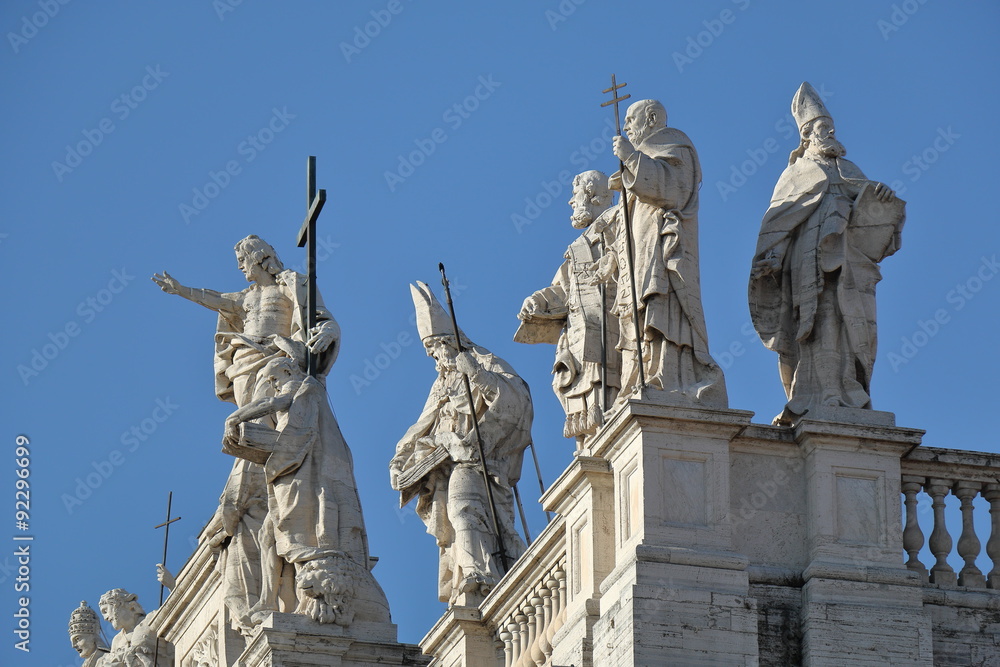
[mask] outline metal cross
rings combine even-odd
[[[326,193],[325,189],[316,190],[316,156],[309,156],[307,162],[307,210],[306,217],[299,231],[297,239],[297,247],[307,246],[307,271],[308,277],[307,300],[308,316],[307,331],[304,338],[308,341],[317,322],[316,252],[316,222],[326,200]],[[309,375],[315,377],[317,373],[317,367],[318,355],[314,355],[307,347],[307,365]]]
[[[168,495],[166,521],[154,527],[154,529],[165,528],[164,544],[162,565],[166,570],[167,552],[169,533],[169,528],[172,523],[180,520],[182,517],[171,518],[172,490]],[[159,635],[157,633],[154,651],[154,665],[158,664],[158,657]],[[159,606],[162,607],[165,587],[161,581],[160,589]]]
[[[632,311],[637,350],[637,361],[640,389],[646,386],[642,349],[642,333],[638,317],[633,241],[632,236],[631,215],[628,200],[628,193],[624,181],[624,162],[619,160],[619,172],[622,176],[622,193],[620,199],[624,213],[626,240]],[[602,93],[610,93],[614,96],[612,100],[602,103],[602,108],[614,104],[617,136],[622,136],[618,103],[630,98],[630,94],[619,97],[616,91],[628,85],[627,83],[617,84],[615,75],[611,74],[611,87],[602,91]]]
[[[169,537],[169,528],[171,524],[181,519],[181,517],[171,518],[172,491],[168,493],[168,499],[166,521],[154,527],[154,529],[165,528],[163,555],[162,565],[166,568],[168,541]],[[160,598],[159,602],[162,607],[163,602],[164,586],[161,582],[160,591]]]

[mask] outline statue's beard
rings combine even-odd
[[[584,210],[576,211],[571,215],[571,222],[573,227],[577,229],[581,229],[590,225],[593,221],[593,217],[591,213],[585,209]]]
[[[842,157],[846,155],[846,148],[835,138],[831,137],[827,137],[822,139],[812,139],[816,149],[821,155],[827,157]]]

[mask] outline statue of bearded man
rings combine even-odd
[[[871,409],[870,384],[877,345],[875,287],[881,276],[878,263],[898,250],[905,206],[885,184],[869,180],[855,164],[845,159],[845,148],[835,137],[834,121],[818,93],[809,83],[803,83],[792,100],[792,113],[800,129],[800,146],[790,154],[789,164],[780,177],[762,222],[750,276],[749,301],[752,321],[764,345],[779,354],[779,374],[789,402],[773,423],[789,425],[808,412],[818,417],[831,408]]]
[[[591,170],[577,175],[573,181],[573,193],[569,203],[572,209],[571,224],[582,232],[566,250],[563,262],[549,286],[535,292],[525,300],[518,317],[522,322],[514,336],[515,341],[523,343],[556,343],[556,354],[553,369],[553,390],[567,412],[563,435],[577,439],[577,448],[582,450],[585,439],[596,432],[604,422],[604,413],[616,399],[619,387],[620,355],[614,344],[618,341],[618,319],[610,309],[615,300],[615,285],[595,285],[594,276],[595,264],[614,241],[608,226],[594,224],[610,207],[613,198],[607,184],[608,178],[602,172]]]
[[[155,631],[149,626],[144,610],[138,602],[136,595],[117,587],[107,592],[100,598],[99,607],[104,617],[118,633],[113,639],[109,655],[101,662],[102,667],[170,667],[173,663],[174,652],[173,645],[163,639],[158,640]]]
[[[458,349],[450,319],[425,283],[418,283],[411,291],[417,314],[417,327],[427,353],[435,360],[438,374],[419,418],[398,443],[390,466],[391,484],[401,494],[401,507],[417,497],[416,512],[439,545],[439,599],[454,605],[479,605],[504,573],[502,551],[509,567],[527,548],[515,529],[512,486],[520,477],[524,450],[530,443],[530,431],[533,413],[529,387],[506,362],[462,336],[463,352]],[[486,468],[494,502],[491,508],[478,447],[476,425],[481,436]],[[465,386],[466,377],[471,389],[471,405]],[[494,510],[500,534],[494,528]]]

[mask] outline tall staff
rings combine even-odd
[[[634,270],[634,254],[631,221],[631,215],[628,200],[628,194],[624,179],[624,173],[625,167],[623,161],[619,160],[619,167],[622,178],[622,193],[620,200],[623,209],[626,238],[628,269],[628,274],[631,290],[631,301],[634,329],[638,358],[637,363],[639,374],[639,388],[646,386],[643,360],[641,327],[639,322],[635,275]],[[627,86],[627,83],[616,84],[615,74],[611,74],[611,87],[602,91],[602,93],[611,93],[614,97],[610,100],[601,104],[602,108],[614,104],[617,137],[622,135],[618,103],[630,98],[630,94],[619,97],[616,91]]]
[[[495,501],[489,475],[487,470],[485,452],[482,438],[479,427],[469,376],[463,372],[462,374],[477,443],[482,473],[487,495],[494,531],[497,538],[499,553],[504,573],[509,570],[508,556],[504,544],[502,532],[499,524]],[[450,290],[450,286],[443,263],[439,263],[439,269],[451,318],[456,345],[459,355],[467,350],[462,344]]]

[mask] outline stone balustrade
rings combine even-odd
[[[920,447],[901,459],[901,489],[904,505],[903,547],[908,557],[906,567],[921,574],[927,582],[946,587],[988,588],[1000,591],[1000,455],[925,447]],[[982,542],[976,531],[973,501],[978,494],[989,503],[990,532],[985,545],[986,553],[992,561],[992,569],[985,575],[976,562],[982,550]],[[946,523],[945,499],[950,493],[960,501],[961,531],[956,540]],[[930,522],[921,510],[918,495],[922,492],[931,500],[932,522],[928,536],[925,531]],[[925,541],[935,561],[929,570],[919,557]],[[957,574],[947,559],[954,548],[964,563]]]
[[[554,636],[566,621],[567,587],[565,525],[561,518],[556,518],[534,542],[482,605],[483,616],[503,646],[503,667],[541,667],[550,664]]]

